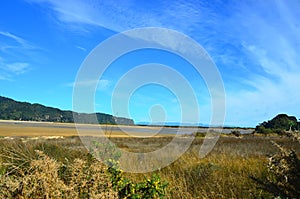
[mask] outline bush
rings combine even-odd
[[[30,166],[26,169],[18,167],[15,168],[17,172],[10,176],[8,172],[0,177],[0,198],[77,198],[117,198],[117,193],[113,191],[109,177],[105,172],[106,170],[104,165],[95,161],[91,164],[77,158],[72,164],[64,165],[49,157],[42,152],[37,150],[38,159],[32,159]],[[69,171],[68,182],[64,182],[63,178],[60,175],[60,171],[63,166]]]
[[[280,151],[280,153],[276,154],[270,158],[267,166],[267,173],[265,179],[259,179],[253,178],[261,187],[263,189],[273,194],[277,197],[284,198],[298,198],[300,195],[300,161],[296,155],[295,151],[286,149],[274,142],[272,142]]]
[[[237,137],[240,137],[242,134],[241,135],[240,131],[236,130],[232,130],[231,133],[233,135]]]
[[[263,134],[269,134],[273,133],[273,130],[268,128],[266,128],[263,126],[257,126],[255,130],[256,133]]]
[[[65,147],[60,147],[56,145],[25,144],[21,142],[7,142],[7,145],[0,146],[0,198],[72,198],[76,199],[91,198],[130,198],[134,199],[145,198],[163,198],[165,195],[165,190],[167,183],[162,181],[159,176],[155,174],[150,178],[144,177],[144,181],[136,183],[124,177],[123,171],[119,169],[118,160],[121,154],[119,150],[112,144],[107,145],[102,143],[95,142],[93,153],[99,158],[105,161],[106,165],[94,158],[91,154],[87,153],[83,158],[77,158],[73,153],[70,159],[63,160],[63,155],[66,151]],[[54,156],[53,158],[42,151],[35,148],[40,148],[44,149]]]
[[[144,181],[136,183],[131,181],[131,180],[124,177],[123,172],[119,167],[119,163],[118,161],[121,156],[121,152],[116,146],[116,145],[110,142],[101,142],[93,140],[90,147],[90,152],[96,157],[100,159],[105,162],[108,166],[108,172],[111,176],[111,182],[114,189],[118,194],[119,198],[137,199],[141,198],[145,198],[149,199],[154,198],[163,198],[165,195],[165,189],[167,186],[166,182],[161,181],[160,176],[153,174],[151,178],[144,177]]]
[[[269,159],[268,168],[269,174],[268,178],[269,182],[275,189],[275,190],[279,196],[287,197],[291,198],[295,198],[300,196],[300,161],[297,156],[295,152],[292,150],[288,150],[282,147],[274,142],[274,145],[278,147],[280,149],[280,153],[273,156]]]
[[[118,194],[119,199],[120,198],[135,199],[141,199],[164,198],[165,194],[165,190],[168,184],[168,183],[165,182],[161,180],[160,176],[156,174],[153,174],[151,178],[148,178],[144,177],[144,181],[137,183],[131,181],[123,176],[123,171],[118,168],[117,162],[111,160],[110,164],[111,164],[108,170],[111,175],[111,179],[114,189]]]
[[[195,132],[194,135],[196,137],[204,138],[206,135],[206,133],[200,132]]]
[[[162,181],[159,175],[155,174],[153,174],[151,178],[146,178],[144,175],[144,180],[141,182],[134,182],[129,179],[124,177],[123,172],[119,167],[119,163],[118,160],[114,159],[109,159],[105,161],[108,165],[108,172],[110,172],[112,185],[117,193],[119,198],[134,199],[140,199],[144,198],[149,199],[160,198],[164,198],[165,194],[165,190],[168,184],[167,182]]]

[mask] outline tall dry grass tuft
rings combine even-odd
[[[1,157],[1,163],[0,167],[3,171],[0,177],[0,198],[17,198],[21,199],[30,198],[72,198],[76,199],[85,198],[97,198],[101,199],[112,198],[117,198],[117,193],[113,191],[110,180],[110,176],[106,173],[107,167],[103,164],[95,160],[86,161],[81,159],[75,159],[72,163],[64,164],[50,157],[43,152],[38,150],[34,151],[35,155],[28,157],[25,156],[26,152],[16,151],[9,152],[6,148],[6,155]],[[7,153],[13,156],[11,157],[7,157]],[[4,161],[8,159],[8,163]],[[23,166],[18,166],[19,164]]]
[[[40,151],[36,151],[38,158],[37,160],[32,160],[28,169],[27,170],[23,170],[20,168],[17,170],[18,174],[11,176],[5,175],[1,177],[0,185],[1,187],[0,198],[61,198],[65,197],[69,189],[58,176],[58,170],[61,165],[54,160],[50,158]]]
[[[71,194],[73,198],[97,198],[102,199],[113,198],[117,198],[117,193],[113,191],[113,188],[109,177],[106,172],[108,168],[103,164],[98,161],[94,160],[90,163],[87,162],[81,159],[75,159],[74,163],[69,166],[70,172],[70,177],[68,185],[71,189]]]

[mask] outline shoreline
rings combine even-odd
[[[63,136],[67,137],[74,136],[95,136],[99,137],[103,136],[110,137],[138,137],[142,138],[153,137],[157,137],[174,136],[170,134],[159,134],[153,135],[153,133],[149,133],[141,131],[139,133],[139,129],[145,129],[144,127],[136,128],[135,126],[119,125],[108,125],[86,124],[64,123],[49,122],[29,121],[4,120],[0,120],[0,137],[32,137],[55,136]],[[135,131],[130,132],[126,133],[127,129],[135,129]],[[123,131],[123,127],[125,130]]]
[[[186,135],[191,134],[197,132],[202,133],[206,133],[210,128],[186,127],[175,127],[153,126],[120,125],[100,124],[88,124],[66,123],[53,122],[31,121],[5,120],[0,120],[0,136],[67,136],[83,136],[87,135],[96,136],[100,136],[123,137],[157,137],[161,137],[180,135]],[[243,130],[234,128],[232,129],[228,129],[212,128],[211,130],[215,129],[218,132],[226,134],[230,134],[232,130],[237,130],[241,132],[241,134],[247,134],[251,133],[254,129]]]

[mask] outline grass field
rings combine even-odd
[[[265,136],[245,135],[241,137],[222,135],[213,150],[204,158],[199,158],[199,150],[203,142],[203,137],[196,137],[193,142],[188,151],[177,160],[168,166],[155,171],[164,181],[168,182],[165,198],[273,198],[277,196],[264,190],[253,178],[262,179],[266,179],[268,174],[267,169],[268,157],[278,153],[279,149],[274,146],[271,142],[272,140],[289,149],[294,149],[299,157],[300,151],[300,147],[299,143],[284,136]],[[29,167],[28,163],[32,158],[36,158],[35,150],[43,151],[46,155],[55,160],[56,164],[67,165],[69,164],[74,166],[73,162],[77,159],[86,160],[89,156],[87,150],[83,145],[74,128],[70,128],[67,123],[65,128],[34,127],[30,126],[25,127],[20,125],[4,124],[0,126],[1,165],[2,175],[10,169],[6,165],[13,165],[22,171],[22,166]],[[148,138],[133,138],[114,132],[109,132],[109,139],[120,148],[127,151],[136,152],[150,152],[160,148],[171,142],[173,138],[170,136],[164,136]],[[153,172],[142,174],[124,173],[123,176],[135,182],[141,182],[144,178],[149,179]],[[139,160],[127,158],[125,163],[127,166],[140,164]],[[59,136],[54,139],[40,139],[25,139],[36,136]],[[77,187],[77,184],[65,183],[69,186]],[[7,139],[7,136],[15,136],[14,139]],[[86,198],[77,194],[75,194],[77,198]],[[94,134],[94,132],[89,132],[90,139]],[[99,194],[97,196],[93,194],[94,198],[101,198]],[[57,175],[59,179],[64,177]],[[110,185],[106,189],[112,189]],[[168,158],[168,153],[164,155]],[[115,196],[113,190],[111,194]]]

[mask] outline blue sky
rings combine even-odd
[[[119,1],[66,0],[3,0],[0,7],[0,95],[13,98],[17,100],[38,103],[63,109],[72,109],[72,101],[73,87],[79,68],[86,57],[99,43],[116,34],[133,28],[150,27],[169,28],[183,33],[195,40],[208,52],[218,68],[224,83],[226,95],[226,112],[225,125],[246,126],[254,126],[265,120],[270,119],[279,113],[286,113],[300,118],[300,93],[298,89],[300,82],[300,21],[300,2],[295,0],[281,1],[198,1],[194,0],[156,1],[125,0]],[[197,97],[200,109],[200,122],[209,124],[211,115],[211,104],[209,92],[201,78],[184,60],[168,53],[155,50],[146,50],[139,52],[134,52],[116,60],[101,78],[95,97],[95,110],[120,116],[125,116],[121,111],[112,109],[111,104],[112,98],[111,94],[115,86],[122,75],[135,66],[154,62],[170,66],[182,74],[191,84]],[[180,107],[184,106],[169,89],[156,85],[150,85],[139,88],[129,99],[129,115],[137,122],[159,121],[179,122],[181,118]],[[195,122],[191,115],[190,122]]]

